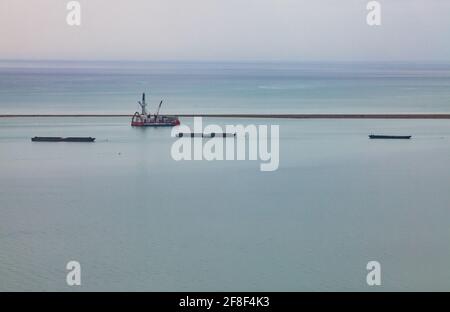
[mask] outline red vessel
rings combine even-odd
[[[146,110],[147,103],[145,101],[145,92],[142,96],[142,101],[138,102],[142,109],[141,113],[137,112],[132,116],[131,126],[138,127],[161,127],[168,126],[172,127],[175,126],[180,125],[180,121],[179,121],[178,117],[174,116],[160,115],[159,112],[163,101],[160,102],[158,109],[156,114],[148,114]]]

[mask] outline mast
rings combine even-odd
[[[142,96],[142,101],[143,102],[139,101],[138,102],[142,109],[142,115],[147,115],[146,108],[147,104],[145,102],[145,93],[143,93]]]

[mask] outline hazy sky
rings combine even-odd
[[[382,5],[382,25],[378,27],[369,27],[366,22],[368,0],[113,0],[80,0],[82,7],[82,26],[72,28],[66,24],[66,0],[0,0],[0,59],[94,59],[177,60],[295,60],[300,61],[343,60],[401,60],[450,61],[450,0],[378,0]]]

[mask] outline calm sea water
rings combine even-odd
[[[170,129],[136,129],[130,127],[128,118],[11,118],[0,120],[0,291],[83,290],[214,291],[389,290],[450,290],[450,204],[448,159],[450,154],[450,122],[445,120],[298,120],[204,119],[204,123],[231,124],[278,124],[280,128],[280,166],[276,172],[260,172],[258,161],[174,161],[169,153],[175,139],[170,137]],[[124,70],[119,64],[45,64],[28,64],[22,68],[3,64],[0,76],[0,109],[1,113],[66,112],[128,112],[136,110],[137,93],[151,89],[155,101],[161,97],[167,99],[166,111],[251,112],[288,112],[447,111],[450,104],[450,82],[447,68],[421,65],[375,68],[383,65],[349,66],[250,64],[240,67],[235,64],[146,64],[146,68],[128,63]],[[36,136],[95,136],[96,143],[32,143],[29,137]],[[371,260],[380,261],[382,268],[382,287],[374,289],[366,285],[366,263]],[[66,285],[66,262],[78,260],[82,267],[82,287],[74,289]],[[371,141],[366,137],[370,133],[411,134],[413,140]],[[181,122],[190,125],[193,119],[185,118]]]
[[[142,92],[147,92],[152,110],[164,98],[163,113],[199,113],[204,112],[227,113],[293,113],[326,112],[347,113],[366,112],[448,112],[450,108],[450,64],[403,64],[393,63],[383,64],[345,63],[335,64],[279,63],[191,63],[113,62],[0,62],[0,114],[5,113],[129,113],[137,110],[137,103]]]

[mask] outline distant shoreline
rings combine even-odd
[[[425,113],[411,114],[407,113],[403,114],[387,114],[384,113],[380,114],[177,114],[178,117],[205,117],[228,118],[271,118],[294,119],[450,119],[450,113],[438,113],[434,114]],[[131,117],[134,115],[128,114],[0,114],[0,118],[14,118],[47,117],[126,117]]]

